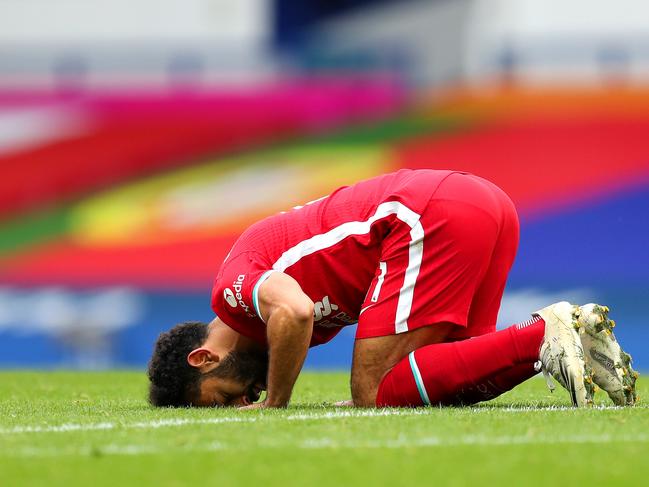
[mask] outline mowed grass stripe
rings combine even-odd
[[[605,434],[564,436],[548,435],[540,436],[518,435],[491,436],[485,435],[469,435],[453,438],[437,436],[417,437],[400,437],[388,440],[343,441],[330,437],[313,438],[294,442],[280,442],[264,441],[258,444],[246,446],[234,446],[221,442],[211,442],[206,444],[173,448],[156,446],[152,444],[107,444],[100,447],[66,447],[50,448],[27,447],[3,453],[5,456],[14,457],[98,456],[103,455],[131,456],[136,455],[156,455],[175,451],[189,453],[195,452],[246,451],[265,449],[330,450],[349,449],[353,450],[368,449],[434,448],[439,447],[470,446],[551,445],[589,444],[596,445],[619,443],[649,443],[649,434],[638,433],[631,435],[617,435]]]

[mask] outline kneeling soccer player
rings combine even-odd
[[[158,406],[205,406],[286,407],[309,346],[325,344],[344,327],[358,322],[351,375],[352,404],[363,407],[471,404],[494,398],[541,371],[553,377],[569,391],[573,406],[592,404],[595,382],[619,405],[634,405],[636,373],[610,331],[614,323],[608,319],[608,308],[592,304],[579,307],[562,301],[534,313],[529,321],[495,332],[496,319],[508,273],[516,255],[519,232],[518,216],[509,197],[495,185],[469,173],[436,170],[401,170],[336,190],[331,195],[253,224],[236,242],[218,272],[212,294],[212,306],[218,317],[210,324],[183,322],[159,337],[149,366],[150,402]],[[264,388],[268,391],[265,400],[255,404]]]

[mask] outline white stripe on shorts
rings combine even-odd
[[[408,326],[407,322],[411,311],[415,285],[422,262],[424,230],[419,220],[421,216],[398,201],[390,201],[379,205],[375,213],[368,220],[347,222],[340,225],[323,234],[319,234],[300,242],[284,252],[271,268],[275,270],[282,272],[303,258],[316,252],[332,247],[351,235],[363,235],[369,233],[373,224],[379,220],[394,215],[410,227],[409,259],[397,305],[395,324],[395,333],[402,333],[408,331]]]
[[[380,294],[381,288],[383,284],[385,275],[387,271],[387,262],[379,262],[379,266],[380,272],[379,276],[377,278],[377,282],[371,298],[371,302],[374,303],[378,302],[378,299]]]

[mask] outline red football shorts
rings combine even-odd
[[[519,237],[518,217],[513,203],[503,191],[491,182],[471,174],[453,173],[439,185],[419,219],[420,225],[412,226],[398,223],[383,242],[380,263],[362,307],[355,338],[365,338],[403,333],[420,327],[446,322],[459,325],[451,339],[462,339],[495,331],[496,320],[507,278],[516,254]]]

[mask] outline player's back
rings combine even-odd
[[[431,170],[409,170],[405,169],[359,182],[353,185],[339,188],[330,195],[261,220],[247,229],[241,236],[232,249],[231,255],[244,251],[255,251],[268,258],[268,264],[277,264],[277,268],[284,266],[290,261],[277,262],[285,251],[312,238],[322,236],[321,240],[341,238],[354,240],[354,244],[368,247],[377,243],[376,237],[381,232],[374,232],[368,240],[365,230],[380,224],[382,219],[398,219],[407,209],[419,215],[428,202],[438,184],[453,171]],[[377,214],[380,205],[394,201],[391,206],[383,206]]]

